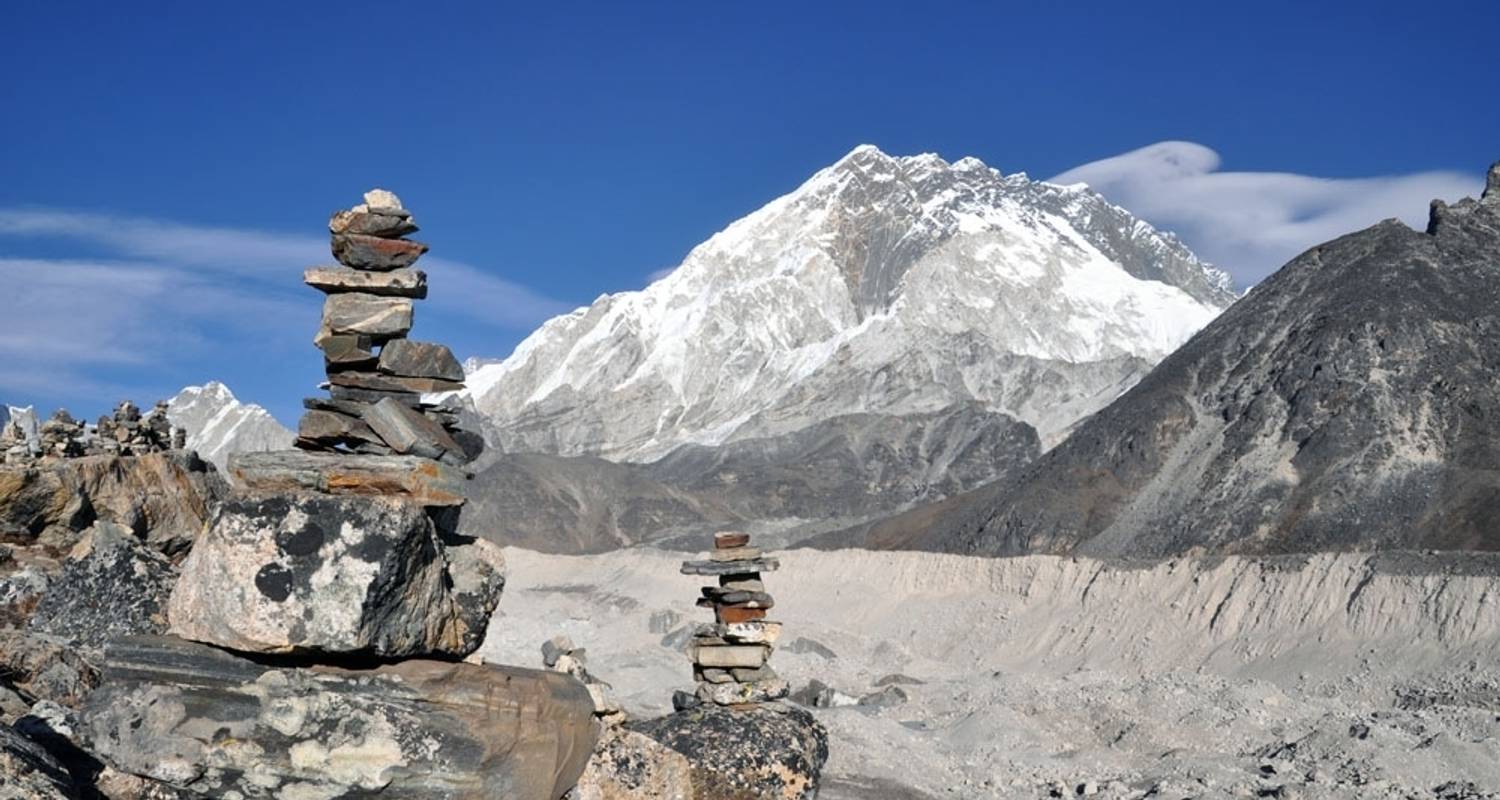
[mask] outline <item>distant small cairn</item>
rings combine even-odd
[[[788,694],[788,685],[767,663],[783,625],[766,619],[767,611],[774,606],[774,600],[765,590],[761,573],[779,570],[779,561],[750,546],[750,535],[738,532],[719,532],[714,536],[714,549],[705,560],[683,562],[682,574],[718,577],[718,586],[705,586],[696,605],[714,610],[716,622],[699,626],[688,647],[697,686],[696,693],[677,692],[673,704],[679,711],[704,703],[728,706],[762,703],[782,698]]]
[[[172,426],[168,417],[168,402],[159,400],[144,416],[133,402],[126,400],[118,404],[111,415],[103,415],[93,427],[76,419],[65,409],[58,409],[38,427],[31,416],[31,431],[19,418],[11,418],[0,430],[0,455],[6,465],[24,465],[40,461],[103,455],[134,456],[184,449],[186,445],[186,431]]]
[[[447,346],[406,339],[413,325],[413,301],[427,297],[427,275],[411,266],[430,248],[404,236],[419,230],[398,196],[376,188],[364,194],[364,203],[334,213],[329,221],[332,254],[341,266],[315,266],[304,271],[304,283],[326,294],[320,328],[313,343],[322,350],[331,398],[306,398],[295,446],[303,450],[383,455],[415,455],[457,466],[473,460],[483,448],[482,437],[461,427],[457,402],[425,403],[423,395],[463,390],[464,370]]]

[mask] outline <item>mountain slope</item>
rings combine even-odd
[[[168,417],[172,424],[187,430],[187,446],[222,470],[231,453],[289,449],[295,435],[259,405],[241,403],[224,384],[214,381],[201,386],[188,386],[169,401]]]
[[[1082,425],[1069,439],[1013,478],[933,507],[917,509],[852,536],[831,537],[829,543],[863,540],[881,546],[931,548],[986,554],[1051,553],[1149,557],[1197,552],[1263,553],[1414,548],[1500,550],[1500,167],[1495,165],[1482,200],[1435,206],[1427,233],[1391,220],[1315,248],[1293,260],[1166,360],[1127,394]]]
[[[969,157],[950,164],[931,154],[897,159],[866,145],[693,250],[677,270],[643,291],[604,296],[590,306],[547,322],[501,363],[478,364],[467,380],[478,409],[492,419],[504,450],[649,462],[683,445],[708,445],[788,434],[833,417],[864,413],[899,415],[931,413],[969,403],[1024,421],[1051,445],[1079,420],[1110,401],[1234,300],[1226,276],[1195,259],[1183,246],[1081,186],[1062,187],[1004,175]]]

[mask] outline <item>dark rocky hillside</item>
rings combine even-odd
[[[991,554],[1060,553],[1152,558],[1191,553],[1284,553],[1329,550],[1427,549],[1500,550],[1500,168],[1490,169],[1485,196],[1448,206],[1436,201],[1425,233],[1391,220],[1311,249],[1285,266],[1163,362],[1134,388],[1080,426],[1065,442],[1007,480],[868,526],[825,538],[824,543]]]

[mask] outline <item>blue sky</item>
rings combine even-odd
[[[1287,253],[1386,215],[1420,218],[1430,196],[1466,192],[1500,153],[1499,53],[1493,46],[1500,2],[1452,2],[1433,14],[1407,4],[913,3],[600,3],[102,4],[18,3],[7,9],[0,137],[0,277],[0,400],[96,415],[124,395],[147,403],[186,384],[218,379],[292,423],[322,368],[311,343],[321,296],[299,284],[301,268],[322,259],[325,217],[375,184],[396,190],[414,211],[429,243],[433,299],[418,309],[417,337],[449,342],[460,355],[504,356],[540,320],[606,292],[639,288],[705,238],[866,141],[894,154],[974,155],[1003,171],[1088,180],[1252,283]]]

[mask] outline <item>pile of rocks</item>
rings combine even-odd
[[[29,436],[20,419],[10,419],[0,430],[0,454],[6,464],[28,464],[40,459],[59,459],[101,455],[134,456],[185,449],[186,431],[172,426],[168,418],[168,403],[160,401],[144,416],[133,402],[126,400],[118,404],[111,415],[101,416],[93,428],[73,417],[66,409],[59,409],[38,427],[36,437]]]
[[[307,398],[295,445],[301,449],[381,455],[417,455],[456,465],[474,460],[483,448],[483,438],[461,427],[457,405],[424,403],[423,395],[461,390],[464,370],[447,346],[406,339],[413,325],[413,301],[427,297],[427,275],[412,267],[429,246],[404,238],[419,229],[394,193],[376,188],[364,195],[365,203],[335,213],[329,221],[333,255],[342,266],[309,268],[304,274],[304,282],[326,294],[321,326],[313,341],[322,351],[331,397]]]
[[[236,486],[194,544],[165,603],[168,636],[128,637],[107,643],[101,685],[82,708],[80,733],[86,748],[116,770],[213,797],[558,797],[578,779],[599,731],[591,690],[567,675],[486,664],[476,657],[504,588],[504,558],[498,546],[457,533],[467,476],[453,465],[463,454],[419,394],[457,386],[426,374],[453,357],[442,346],[404,342],[411,311],[372,305],[403,279],[425,290],[425,277],[406,268],[426,247],[397,238],[415,228],[392,194],[372,191],[367,205],[334,216],[334,250],[349,274],[315,278],[326,285],[358,287],[357,293],[331,289],[321,341],[336,394],[304,418],[299,450],[235,454],[227,467]],[[349,436],[308,436],[324,424],[342,426]],[[356,348],[367,354],[359,367],[334,370],[333,363],[351,364]]]
[[[722,532],[714,535],[715,548],[706,560],[683,562],[682,574],[718,577],[718,585],[704,587],[697,605],[714,609],[715,623],[699,627],[688,647],[698,685],[695,695],[677,694],[673,704],[680,709],[699,703],[710,703],[725,706],[767,702],[787,696],[789,685],[770,668],[768,660],[781,631],[781,623],[766,620],[767,611],[774,606],[774,599],[766,592],[761,573],[778,570],[779,560],[764,556],[759,549],[750,546],[748,533]]]
[[[568,636],[560,634],[542,644],[543,662],[547,669],[568,674],[584,684],[594,704],[594,713],[604,724],[615,725],[625,722],[626,716],[622,707],[613,694],[612,686],[588,672],[586,649],[577,647]]]

